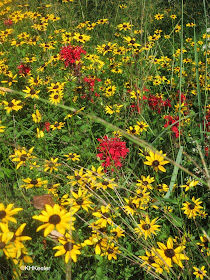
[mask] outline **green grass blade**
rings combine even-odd
[[[174,184],[176,181],[179,168],[177,165],[174,165],[174,168],[170,183],[168,192],[166,194],[164,198],[169,198],[169,197],[172,192],[174,185]],[[176,159],[176,163],[180,165],[182,160],[183,149],[183,145],[182,147],[181,145]]]

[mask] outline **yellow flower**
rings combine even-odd
[[[41,115],[38,109],[36,109],[36,113],[34,114],[33,112],[32,117],[34,122],[36,123],[40,123],[41,119]]]
[[[186,183],[187,184],[185,184],[180,187],[185,188],[185,191],[187,191],[195,186],[200,182],[198,181],[196,181],[189,179],[188,180]]]
[[[157,20],[160,20],[164,18],[163,14],[158,13],[159,14],[157,14],[153,17]]]
[[[1,120],[0,123],[0,133],[4,132],[5,126],[2,126],[1,124]]]
[[[207,275],[206,273],[208,272],[205,270],[205,266],[203,266],[199,269],[195,267],[192,268],[196,271],[192,274],[196,275],[196,278],[204,279],[202,278]]]
[[[57,93],[56,91],[56,93],[52,93],[49,98],[49,99],[51,103],[56,105],[61,102],[61,101],[63,97],[63,93],[61,92]]]
[[[58,123],[57,121],[52,125],[49,126],[51,127],[53,131],[57,129],[59,129],[59,130],[63,127],[65,123],[61,122]]]
[[[189,258],[183,254],[181,254],[181,250],[182,252],[185,248],[185,246],[182,246],[176,247],[174,250],[173,245],[173,241],[171,237],[169,237],[167,243],[167,245],[162,244],[164,243],[158,242],[157,243],[160,249],[157,249],[157,253],[159,254],[161,258],[160,259],[164,261],[164,263],[167,265],[167,269],[169,267],[173,267],[172,263],[174,262],[176,264],[182,268],[183,267],[182,260],[189,260]]]
[[[58,250],[55,254],[56,258],[58,256],[64,255],[65,253],[65,263],[68,263],[70,258],[75,262],[77,262],[77,255],[79,255],[82,253],[78,250],[82,247],[81,246],[77,244],[73,244],[75,243],[75,241],[71,239],[69,234],[66,233],[64,237],[58,239],[59,243],[63,244],[61,245],[59,245],[53,248],[54,250]]]
[[[79,159],[80,157],[80,155],[78,155],[75,153],[70,153],[67,155],[63,155],[68,158],[66,159],[68,160],[77,161],[81,160]]]
[[[83,43],[83,44],[87,41],[89,41],[91,37],[87,35],[83,34],[83,35],[79,33],[75,33],[74,37],[72,38],[74,39],[78,42]]]
[[[36,137],[39,138],[43,138],[44,136],[44,132],[38,128],[37,129],[37,133]]]
[[[144,163],[144,164],[152,166],[157,173],[158,169],[163,172],[166,172],[166,169],[162,166],[168,163],[170,162],[165,160],[164,161],[164,157],[162,157],[167,155],[165,154],[162,155],[164,156],[157,155],[159,154],[153,153],[151,150],[149,153],[150,156],[146,156],[147,161],[145,162]],[[158,153],[162,154],[162,150]]]
[[[32,88],[28,87],[25,88],[27,89],[22,91],[28,94],[24,96],[26,97],[25,98],[29,97],[39,99],[38,92],[39,94],[40,90],[36,91]]]
[[[151,221],[150,220],[148,215],[147,214],[145,221],[141,220],[140,221],[140,225],[139,223],[137,228],[135,228],[135,232],[136,232],[140,235],[144,235],[146,241],[147,237],[150,237],[150,239],[152,234],[156,235],[156,231],[160,231],[159,227],[161,226],[159,225],[155,225],[156,222],[158,218],[156,218]]]
[[[9,102],[5,101],[1,102],[5,105],[4,109],[8,112],[6,113],[10,113],[12,110],[19,111],[21,109],[22,109],[23,106],[19,104],[22,102],[19,100],[17,100],[13,99],[13,100]]]
[[[55,229],[62,234],[65,234],[66,229],[67,230],[74,230],[73,223],[75,219],[76,218],[72,217],[71,213],[66,211],[66,210],[61,208],[58,204],[55,204],[52,208],[50,205],[46,204],[45,206],[46,210],[41,211],[41,215],[38,216],[36,215],[31,218],[35,219],[45,223],[44,224],[38,227],[36,231],[41,231],[39,230],[45,229],[44,232],[44,237],[45,237],[50,234],[50,232],[54,230]]]
[[[46,160],[46,163],[44,165],[45,169],[44,170],[45,172],[49,170],[50,172],[50,174],[53,170],[58,171],[57,167],[61,165],[58,163],[57,164],[58,158],[51,158],[51,159],[50,161]]]
[[[24,209],[22,208],[16,208],[12,209],[14,204],[8,204],[6,208],[5,207],[3,203],[0,203],[0,222],[4,223],[8,223],[9,221],[15,223],[17,223],[16,219],[13,217],[12,216],[16,214],[18,212]]]
[[[203,209],[203,207],[199,205],[203,202],[198,200],[200,200],[200,199],[199,197],[196,201],[194,197],[193,196],[192,201],[193,203],[186,202],[184,203],[183,204],[184,207],[180,209],[184,210],[184,213],[187,215],[188,219],[194,218],[193,219],[198,215],[199,215],[201,209]]]

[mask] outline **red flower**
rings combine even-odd
[[[167,100],[163,101],[162,97],[158,97],[153,95],[149,95],[148,102],[149,107],[154,111],[156,111],[160,114],[163,108],[166,107],[172,107],[170,102],[172,101],[169,99],[165,99]]]
[[[180,137],[179,136],[179,122],[176,121],[180,120],[179,119],[179,117],[177,116],[173,117],[170,115],[166,116],[163,118],[168,121],[166,123],[164,126],[165,128],[169,126],[169,125],[172,125],[172,127],[171,128],[171,129],[174,133],[176,138]],[[178,122],[176,123],[174,122]],[[173,126],[172,124],[174,124]]]
[[[86,54],[86,51],[80,46],[75,46],[69,45],[67,46],[62,48],[60,52],[60,56],[62,60],[64,60],[65,67],[67,67],[75,64],[75,62],[80,60],[82,52],[84,54]]]
[[[50,124],[51,123],[47,122],[45,124],[44,130],[43,128],[43,131],[46,129],[48,133],[50,129]]]
[[[105,161],[101,165],[107,167],[115,165],[117,167],[121,167],[122,165],[121,160],[124,159],[129,151],[130,150],[126,148],[126,143],[121,141],[120,138],[115,137],[110,139],[106,136],[104,136],[103,139],[98,139],[99,143],[100,141],[100,145],[97,149],[102,153],[97,154],[97,155],[100,159]],[[111,170],[114,171],[113,167]]]
[[[20,69],[19,72],[19,73],[24,75],[25,77],[29,72],[30,74],[31,69],[29,65],[21,63],[17,68]]]
[[[9,18],[6,20],[4,20],[4,25],[12,25],[13,23]]]

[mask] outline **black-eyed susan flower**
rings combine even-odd
[[[196,271],[192,274],[196,275],[196,278],[203,279],[203,277],[207,276],[206,272],[207,273],[206,269],[205,271],[205,266],[202,266],[200,269],[194,266],[193,269]]]
[[[140,235],[144,235],[146,241],[147,237],[150,237],[150,239],[152,234],[156,235],[157,234],[156,231],[160,231],[160,225],[155,225],[156,222],[158,218],[156,218],[151,221],[150,220],[148,215],[147,214],[145,221],[144,220],[140,220],[140,223],[136,229],[135,227],[135,232],[139,234]]]
[[[167,185],[164,183],[160,184],[158,184],[157,187],[156,187],[159,192],[167,192],[169,188],[168,185]]]
[[[91,206],[92,203],[93,205],[93,202],[89,200],[89,197],[93,196],[90,194],[89,195],[87,194],[88,190],[86,190],[79,188],[78,192],[71,191],[72,197],[68,198],[65,199],[65,202],[62,203],[62,205],[69,205],[71,210],[73,214],[79,210],[81,208],[88,212],[90,210],[88,209],[93,209]]]
[[[37,127],[37,132],[36,137],[39,138],[43,138],[44,136],[44,132],[38,128]]]
[[[124,236],[125,236],[124,231],[123,229],[118,226],[115,226],[111,231],[110,229],[110,233],[113,235],[113,239],[115,239],[116,241],[116,239],[121,237]]]
[[[32,156],[32,154],[34,147],[33,147],[27,151],[25,147],[21,148],[15,149],[14,154],[9,156],[13,162],[17,162],[18,163],[16,167],[16,169],[19,169],[22,165],[26,165],[27,162],[31,159],[35,158],[35,156]]]
[[[73,177],[71,174],[71,176],[67,176],[68,179],[70,179],[70,182],[69,183],[73,186],[77,184],[80,184],[78,185],[82,186],[84,185],[86,180],[85,180],[87,176],[83,171],[83,168],[81,168],[78,173],[77,169],[76,171],[75,169]]]
[[[59,92],[58,94],[57,92],[55,93],[50,94],[49,99],[51,103],[56,105],[61,102],[61,101],[63,97],[63,92]]]
[[[45,169],[44,170],[45,172],[49,170],[50,172],[50,174],[53,170],[58,171],[58,168],[57,167],[61,165],[58,163],[57,164],[58,158],[51,158],[50,161],[46,160],[46,163],[44,165]]]
[[[152,151],[149,152],[149,156],[146,156],[147,161],[143,163],[145,164],[153,167],[156,172],[159,170],[163,172],[166,172],[166,169],[162,166],[168,163],[170,162],[163,159],[165,158],[163,156],[167,156],[165,155],[167,154],[163,154],[164,155],[162,156],[158,154],[157,153],[153,153]],[[158,153],[162,154],[162,151],[162,150]]]
[[[59,243],[63,244],[61,245],[59,245],[53,248],[54,250],[58,250],[55,254],[56,258],[58,256],[65,255],[65,263],[68,263],[70,258],[75,262],[77,262],[77,255],[79,255],[82,253],[78,250],[82,248],[81,247],[79,244],[75,244],[75,242],[70,236],[67,232],[64,237],[58,239]]]
[[[25,98],[29,97],[39,99],[38,92],[39,94],[40,90],[35,90],[35,89],[31,87],[27,87],[25,88],[27,89],[22,91],[28,94],[25,95]]]
[[[135,185],[142,188],[151,189],[153,189],[153,186],[151,184],[155,181],[154,177],[150,177],[150,175],[149,175],[146,177],[142,175],[141,178],[141,180],[137,180],[138,183]]]
[[[138,198],[135,196],[136,197],[124,198],[124,199],[127,205],[124,205],[123,208],[126,214],[131,215],[132,215],[132,216],[136,214],[136,209],[139,208],[140,202],[140,198]]]
[[[157,14],[153,17],[157,20],[162,20],[164,17],[164,15],[159,13]]]
[[[78,42],[83,43],[83,44],[87,41],[89,41],[91,37],[87,35],[78,33],[75,33],[74,37],[72,38],[74,39]]]
[[[16,208],[12,209],[14,205],[15,204],[8,204],[6,208],[3,203],[0,203],[0,222],[3,223],[8,223],[9,221],[15,223],[17,223],[16,219],[13,217],[11,217],[19,212],[20,211],[24,209],[22,208]]]
[[[110,260],[114,259],[117,260],[117,254],[119,254],[122,252],[118,250],[119,248],[120,247],[115,247],[115,245],[116,244],[112,243],[110,244],[109,244],[104,253],[101,254],[101,256],[107,256],[108,260],[112,261]]]
[[[63,91],[65,84],[65,82],[61,83],[59,82],[55,82],[57,83],[51,83],[50,87],[46,88],[48,89],[48,92],[58,93],[62,91]]]
[[[142,122],[137,122],[137,125],[135,125],[136,130],[138,126],[140,132],[147,131],[147,127],[148,127],[150,126],[145,123],[146,122],[140,121]]]
[[[126,31],[127,30],[131,30],[131,26],[132,26],[128,21],[127,23],[123,22],[122,24],[117,25],[117,28],[121,31],[122,30]]]
[[[1,102],[3,103],[5,107],[3,108],[8,112],[6,113],[10,113],[12,110],[19,111],[21,109],[22,109],[23,106],[19,103],[21,103],[21,100],[16,100],[14,99],[8,102],[6,101]]]
[[[209,237],[208,239],[206,235],[202,235],[204,236],[200,236],[200,238],[201,242],[196,244],[200,247],[201,251],[201,252],[205,252],[205,251],[207,252],[207,256],[208,256],[210,255],[209,242],[210,242]]]
[[[78,155],[75,153],[69,153],[68,155],[64,155],[68,161],[70,160],[75,161],[79,161],[80,159],[80,155]]]
[[[114,187],[117,187],[117,183],[116,185],[115,180],[114,178],[112,179],[106,180],[106,179],[98,183],[97,184],[97,189],[100,189],[101,188],[105,190],[108,188],[114,189]]]
[[[161,258],[168,267],[173,267],[173,262],[182,268],[183,267],[182,260],[189,260],[189,259],[186,255],[181,253],[185,248],[185,246],[181,246],[174,248],[173,247],[173,241],[171,237],[169,237],[167,243],[167,245],[162,244],[164,243],[158,242],[157,243],[160,249],[157,249],[157,253],[159,254]]]
[[[20,185],[22,186],[20,187],[25,187],[27,189],[35,187],[40,187],[47,184],[47,180],[42,181],[42,179],[40,178],[35,178],[31,179],[29,178],[25,178],[27,179],[23,179],[21,180],[27,184]]]
[[[200,199],[199,197],[196,201],[194,196],[192,199],[192,203],[188,202],[183,203],[183,208],[181,208],[187,216],[189,220],[190,219],[193,218],[193,219],[198,215],[199,215],[201,209],[203,209],[203,208],[200,204],[203,202],[198,200],[200,200]]]
[[[144,261],[141,265],[142,266],[146,266],[148,271],[153,267],[155,268],[155,272],[160,273],[162,274],[163,270],[163,268],[162,268],[164,264],[162,262],[158,257],[155,251],[155,248],[152,248],[150,253],[147,249],[146,252],[145,250],[146,256],[140,256],[138,257]]]
[[[129,45],[127,46],[131,46],[135,48],[142,46],[138,43],[136,43],[136,39],[134,38],[132,38],[128,36],[126,37],[122,37],[126,40],[124,41]]]
[[[8,84],[8,85],[10,88],[13,83],[17,83],[19,81],[16,80],[17,74],[13,76],[13,74],[11,73],[9,73],[6,79],[0,82],[3,83]]]
[[[103,250],[107,247],[107,240],[108,240],[107,238],[103,238],[100,234],[96,233],[93,233],[95,234],[91,234],[93,235],[89,237],[90,238],[83,241],[85,242],[81,243],[82,247],[84,247],[88,245],[92,245],[95,246],[95,253],[96,255],[100,255]]]
[[[187,184],[181,185],[181,187],[186,189],[184,190],[187,191],[195,186],[199,183],[199,181],[191,180],[193,179],[188,179],[186,183]]]
[[[87,170],[86,173],[87,177],[89,178],[88,181],[92,181],[96,182],[97,179],[102,179],[103,175],[104,175],[103,168],[104,167],[100,166],[97,168],[93,166],[92,165],[91,170]]]
[[[40,221],[44,223],[44,224],[38,227],[36,231],[40,231],[40,230],[44,229],[44,235],[45,237],[50,234],[51,231],[55,229],[62,234],[65,234],[66,229],[67,230],[74,230],[74,228],[73,224],[76,218],[72,216],[71,213],[62,208],[57,204],[56,203],[53,207],[49,206],[51,205],[45,204],[46,210],[41,211],[41,215],[37,216],[38,215],[33,216],[32,218]]]
[[[36,112],[32,114],[33,121],[36,123],[40,123],[41,119],[41,115],[38,109],[36,109]]]
[[[49,126],[52,128],[52,132],[53,131],[57,129],[60,130],[63,126],[64,128],[65,123],[64,122],[60,122],[58,123],[57,121],[53,124]]]
[[[129,128],[125,130],[130,134],[135,135],[140,135],[140,130],[138,126],[133,127],[135,126],[129,126]]]
[[[92,215],[98,218],[99,218],[95,223],[96,225],[100,225],[100,227],[106,227],[108,222],[108,224],[111,224],[109,225],[113,224],[112,218],[113,216],[111,213],[111,207],[109,203],[107,206],[102,205],[100,210],[96,211],[98,212],[93,212]]]

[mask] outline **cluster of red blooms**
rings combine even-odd
[[[171,101],[170,99],[166,99],[165,101],[161,98],[163,97],[158,97],[153,95],[149,95],[148,99],[147,99],[149,107],[154,111],[158,112],[160,114],[163,108],[166,107],[172,107],[171,105]]]
[[[8,26],[13,24],[13,23],[9,18],[6,20],[4,20],[4,25],[8,25]]]
[[[84,54],[86,54],[86,51],[80,46],[75,46],[69,45],[65,47],[62,47],[60,53],[61,60],[64,60],[65,67],[71,66],[76,64],[75,63],[75,62],[80,60],[82,52]]]
[[[172,127],[171,126],[171,131],[173,131],[175,135],[176,138],[180,137],[179,136],[179,122],[176,122],[180,119],[179,118],[178,116],[174,116],[168,115],[169,116],[165,116],[164,119],[167,120],[166,124],[164,126],[165,128],[169,126],[169,125],[172,125]],[[173,126],[172,124],[174,124]]]
[[[44,125],[43,132],[46,128],[47,133],[48,132],[50,131],[50,123],[48,122],[47,121]]]
[[[101,82],[101,79],[93,78],[90,77],[90,78],[85,77],[83,80],[84,82],[88,83],[90,91],[94,91],[94,87],[95,83],[96,80],[100,82]]]
[[[96,155],[101,159],[99,160],[104,160],[104,163],[103,161],[102,166],[107,167],[111,166],[114,167],[114,165],[119,168],[120,167],[122,166],[121,160],[124,159],[129,151],[130,150],[126,148],[126,143],[121,141],[121,139],[116,137],[112,138],[108,138],[107,136],[104,136],[103,139],[96,139],[100,142],[100,146],[96,149],[99,149],[100,153]],[[111,170],[114,171],[113,167]]]
[[[19,73],[25,76],[29,73],[30,73],[31,69],[29,65],[21,63],[17,68],[19,69]]]

